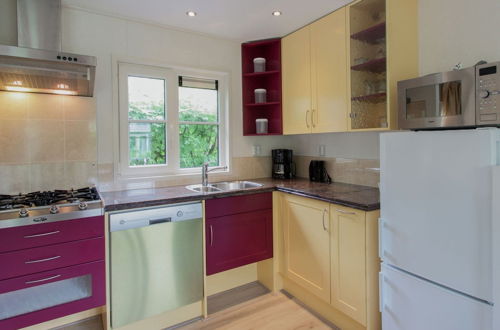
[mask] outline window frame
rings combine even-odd
[[[154,64],[140,64],[118,61],[118,89],[119,137],[119,175],[124,178],[151,177],[160,177],[182,175],[192,175],[201,173],[201,167],[191,168],[180,168],[180,144],[179,127],[183,122],[179,122],[179,76],[189,76],[204,79],[218,80],[218,122],[219,166],[229,166],[229,152],[227,107],[228,101],[227,73],[214,72],[202,70],[161,66]],[[129,166],[129,144],[128,81],[129,76],[160,79],[165,79],[165,127],[167,131],[165,135],[166,139],[166,164]],[[162,122],[160,119],[145,122]],[[187,122],[192,125],[197,122]]]

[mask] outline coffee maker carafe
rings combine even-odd
[[[293,161],[293,151],[288,149],[273,149],[272,152],[272,177],[278,179],[290,179],[294,177],[295,171],[295,167]]]

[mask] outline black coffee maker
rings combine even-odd
[[[293,151],[288,149],[273,149],[272,152],[272,177],[278,179],[290,179],[294,177],[295,171],[295,166],[293,162]]]

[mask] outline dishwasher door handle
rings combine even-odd
[[[170,217],[166,218],[154,219],[149,220],[149,225],[151,225],[170,222],[172,221],[172,218]]]

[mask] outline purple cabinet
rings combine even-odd
[[[13,251],[40,246],[73,241],[88,238],[104,236],[104,216],[93,217],[62,221],[2,229],[0,231],[0,253],[4,252]]]
[[[42,271],[74,265],[93,261],[102,260],[104,255],[104,237],[96,238],[46,246],[5,253],[0,253],[0,265],[8,265],[8,267],[0,267],[0,280],[28,274],[38,273]]]
[[[2,229],[0,231],[0,329],[17,329],[105,305],[105,263],[104,216],[79,219]]]
[[[207,275],[213,274],[273,257],[272,193],[263,193],[259,194],[247,195],[210,200],[206,201],[206,259]]]
[[[105,264],[102,260],[94,262],[82,264],[0,281],[0,329],[6,330],[17,329],[104,305],[105,301]]]

